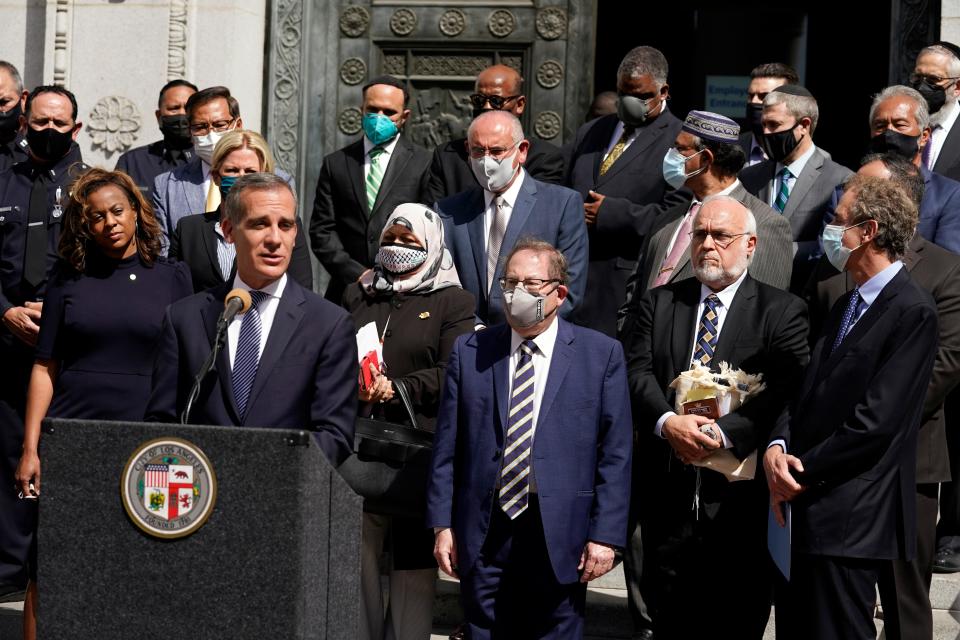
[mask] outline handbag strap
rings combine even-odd
[[[404,382],[398,379],[394,379],[392,382],[402,401],[408,413],[411,423],[414,428],[419,428],[417,424],[416,415],[414,411],[413,405],[410,399],[409,393]]]

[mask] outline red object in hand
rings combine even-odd
[[[371,364],[376,372],[381,373],[381,369],[379,360],[375,350],[370,350],[363,358],[360,363],[360,372],[359,383],[362,389],[366,390],[371,388],[374,383],[374,377],[371,371]]]

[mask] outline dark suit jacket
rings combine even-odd
[[[309,230],[311,249],[331,277],[324,297],[339,304],[346,286],[355,281],[367,269],[373,266],[379,247],[380,234],[387,218],[400,203],[422,202],[421,182],[430,162],[430,156],[428,152],[416,146],[401,134],[390,158],[372,212],[367,201],[363,167],[364,163],[364,138],[326,156],[320,172]]]
[[[955,123],[949,131],[933,168],[933,171],[950,179],[960,181],[960,127]]]
[[[911,277],[918,285],[933,296],[938,312],[939,341],[933,372],[925,397],[921,424],[918,435],[917,458],[917,483],[947,482],[951,477],[946,435],[944,402],[949,393],[960,383],[960,257],[915,234],[902,260]],[[812,335],[817,336],[831,309],[839,299],[852,290],[855,284],[848,272],[840,273],[824,258],[820,262],[806,297],[810,310]]]
[[[525,174],[502,243],[496,278],[504,276],[504,259],[516,242],[523,237],[532,236],[548,242],[561,251],[568,261],[568,278],[569,296],[559,312],[564,318],[583,301],[588,247],[581,200],[578,194],[564,187],[539,182]],[[463,287],[476,296],[478,321],[488,325],[496,324],[505,320],[502,289],[495,280],[489,295],[486,287],[487,273],[483,214],[485,209],[484,189],[476,187],[434,204],[444,224],[445,243],[451,253]]]
[[[221,284],[225,282],[220,269],[217,253],[218,239],[215,227],[221,216],[220,209],[210,212],[191,215],[178,220],[175,231],[171,237],[168,255],[172,259],[186,262],[190,268],[193,280],[194,291],[199,292]],[[312,290],[313,282],[309,252],[302,225],[298,216],[297,221],[298,230],[287,274],[308,290]],[[236,271],[235,260],[229,281],[232,281]]]
[[[848,169],[832,161],[829,156],[817,148],[795,181],[783,213],[784,217],[790,222],[793,232],[793,239],[796,244],[791,289],[796,292],[801,292],[822,252],[819,241],[825,222],[825,215],[830,207],[835,207],[836,189],[852,172]],[[769,202],[777,165],[776,161],[769,160],[746,168],[740,172],[739,177],[746,190],[764,202]]]
[[[792,501],[792,549],[796,552],[837,557],[912,560],[916,545],[916,462],[917,432],[936,354],[937,324],[935,301],[902,269],[884,289],[832,354],[831,350],[850,296],[843,296],[832,309],[816,347],[804,381],[790,411],[782,417],[771,435],[771,440],[784,439],[787,452],[800,458],[805,471],[794,475],[807,489]]]
[[[317,442],[333,465],[338,465],[352,452],[357,403],[357,363],[355,333],[351,317],[342,309],[324,300],[288,278],[280,300],[252,388],[244,417],[239,417],[232,389],[232,375],[226,346],[219,354],[214,371],[205,378],[190,417],[190,424],[301,429],[313,431]],[[152,391],[146,414],[147,421],[176,422],[184,409],[196,373],[210,353],[216,331],[216,324],[231,284],[225,284],[179,301],[167,308],[153,370]]]
[[[662,177],[662,162],[667,149],[673,145],[682,123],[669,112],[665,112],[640,130],[639,135],[605,174],[600,177],[599,169],[618,122],[616,114],[601,117],[581,126],[566,158],[567,184],[588,200],[588,191],[593,190],[606,196],[599,210],[596,224],[589,229],[590,251],[587,290],[583,306],[571,317],[576,323],[596,329],[612,336],[616,334],[616,312],[625,297],[627,279],[633,271],[643,241],[659,214],[682,201],[684,197],[669,187]]]
[[[466,148],[466,139],[462,138],[445,143],[434,150],[427,180],[424,199],[428,202],[435,202],[474,187],[478,184],[469,165],[469,158]],[[564,178],[563,157],[559,148],[550,143],[533,138],[527,138],[530,144],[524,168],[534,178],[542,182],[557,184],[563,184]]]
[[[578,581],[577,567],[583,547],[588,540],[619,547],[625,545],[630,488],[632,428],[623,353],[617,341],[558,319],[558,333],[537,421],[532,456],[545,539],[555,577],[561,584]],[[505,324],[460,337],[451,352],[435,438],[427,495],[427,526],[454,528],[461,572],[468,573],[475,563],[487,533],[493,509],[497,509],[496,488],[502,463],[508,405],[510,330]]]

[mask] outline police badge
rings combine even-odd
[[[189,535],[205,523],[213,508],[216,498],[216,476],[208,459],[200,449],[188,441],[175,438],[162,438],[143,443],[132,455],[125,466],[121,481],[121,492],[124,508],[135,525],[149,535],[162,538],[177,538]]]

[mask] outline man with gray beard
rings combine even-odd
[[[760,469],[753,480],[730,482],[718,472],[690,465],[725,447],[741,460],[766,445],[770,431],[801,379],[808,359],[806,306],[798,297],[754,280],[747,272],[757,244],[755,217],[745,206],[727,195],[707,198],[693,220],[690,247],[695,276],[649,290],[640,304],[636,329],[625,346],[638,441],[633,492],[639,492],[638,504],[644,505],[639,516],[645,554],[643,571],[644,595],[653,620],[655,638],[734,637],[761,639],[768,618],[773,586],[765,540],[768,499],[765,480]],[[767,387],[738,409],[718,418],[676,414],[672,381],[696,362],[718,372],[721,361],[750,374],[762,374]],[[709,615],[690,616],[690,602],[708,602]]]

